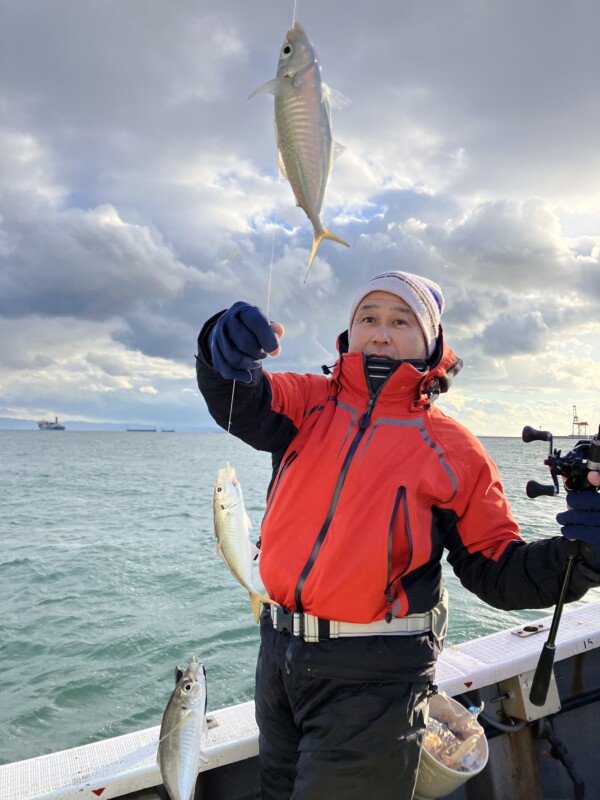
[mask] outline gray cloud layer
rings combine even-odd
[[[333,112],[334,135],[348,148],[331,175],[324,211],[325,223],[353,245],[350,250],[325,242],[306,285],[302,284],[312,235],[308,222],[277,175],[271,97],[245,98],[274,74],[279,47],[291,19],[292,5],[273,1],[209,3],[156,1],[118,2],[15,0],[4,5],[0,42],[0,326],[6,337],[0,344],[0,415],[23,416],[54,412],[87,418],[136,418],[139,413],[192,424],[206,421],[201,401],[192,393],[194,340],[203,319],[241,297],[266,307],[272,251],[274,258],[269,313],[286,325],[285,347],[276,368],[310,370],[335,357],[334,343],[357,285],[376,271],[393,267],[420,272],[442,283],[447,300],[445,332],[467,365],[448,409],[479,429],[498,429],[493,410],[499,395],[519,413],[529,390],[533,409],[542,369],[550,417],[565,426],[572,401],[588,403],[588,417],[600,413],[599,393],[584,371],[597,368],[600,298],[599,116],[594,58],[600,9],[593,1],[569,6],[550,0],[483,5],[477,2],[400,4],[383,0],[376,5],[298,2],[298,14],[320,54],[324,79],[351,99],[351,105]],[[479,401],[489,403],[488,417],[475,414]],[[581,369],[565,379],[576,356]]]

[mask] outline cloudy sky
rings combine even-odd
[[[324,223],[352,245],[350,249],[325,241],[304,285],[313,229],[278,173],[271,95],[247,96],[274,75],[280,46],[294,16],[294,0],[3,0],[0,15],[0,419],[35,419],[50,415],[75,422],[137,423],[191,429],[211,422],[194,380],[196,334],[205,319],[240,298],[258,303],[287,328],[281,356],[271,363],[276,370],[315,371],[334,360],[336,334],[346,326],[346,311],[359,284],[381,269],[415,270],[441,283],[446,297],[445,328],[448,341],[466,364],[441,406],[478,434],[518,435],[525,423],[570,433],[573,403],[590,426],[600,423],[600,101],[597,61],[598,0],[504,0],[495,4],[472,0],[297,0],[296,12],[319,54],[323,79],[351,101],[333,112],[333,136],[347,148],[331,174],[323,211]]]

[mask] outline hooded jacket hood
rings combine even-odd
[[[443,329],[441,325],[432,355],[427,360],[428,370],[421,374],[415,368],[415,396],[412,402],[412,410],[417,411],[428,407],[438,398],[440,394],[448,392],[454,378],[462,368],[463,362],[444,341]],[[332,373],[334,380],[340,373],[344,356],[348,354],[349,340],[349,333],[347,329],[339,335],[336,344],[340,357],[333,368]],[[363,362],[365,357],[363,353]]]

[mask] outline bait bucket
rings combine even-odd
[[[414,800],[435,800],[446,796],[462,785],[469,779],[483,770],[487,763],[489,754],[488,743],[482,727],[481,732],[475,746],[480,753],[468,770],[461,770],[452,768],[438,760],[424,747],[422,747],[414,796]],[[447,724],[452,731],[459,734],[473,725],[473,713],[452,698],[441,693],[433,696],[429,703],[429,716]]]

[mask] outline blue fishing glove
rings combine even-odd
[[[275,351],[279,345],[279,341],[268,320],[259,308],[239,300],[234,304],[219,318],[209,336],[209,344],[214,368],[224,378],[248,383],[252,381],[251,371],[261,366],[261,361],[271,352]]]
[[[569,539],[589,543],[595,550],[595,561],[589,563],[593,568],[600,571],[600,493],[596,491],[569,492],[567,499],[569,509],[558,514],[556,518],[561,527],[562,535]]]

